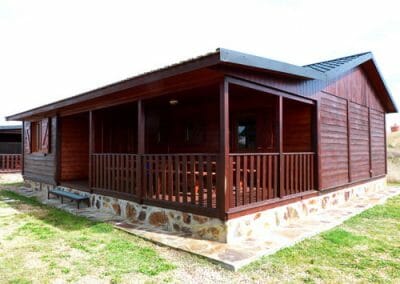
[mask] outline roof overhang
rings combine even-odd
[[[61,100],[6,117],[7,120],[20,120],[44,113],[52,112],[54,110],[83,102],[142,85],[147,84],[170,77],[193,71],[198,69],[211,67],[220,64],[235,65],[241,67],[249,68],[263,72],[272,72],[302,79],[322,79],[325,77],[321,73],[313,70],[309,70],[298,66],[282,62],[261,57],[220,48],[214,52],[195,58],[149,72],[130,78],[87,92]]]
[[[244,68],[266,73],[272,73],[302,80],[316,80],[327,81],[357,66],[363,64],[368,72],[372,74],[371,79],[380,93],[384,93],[383,99],[388,112],[397,112],[396,106],[376,65],[371,53],[367,53],[360,57],[347,63],[340,67],[326,73],[320,72],[311,68],[307,68],[261,57],[230,50],[221,48],[213,52],[185,61],[159,69],[145,73],[93,90],[74,96],[48,104],[26,111],[6,117],[7,120],[22,120],[43,114],[56,112],[56,110],[126,90],[136,87],[156,82],[165,79],[201,69],[213,67],[219,65],[233,65],[240,68]],[[372,67],[367,63],[372,61]]]

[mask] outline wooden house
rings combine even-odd
[[[285,208],[286,212],[276,213],[277,224],[313,211],[306,208],[317,202],[320,208],[342,196],[346,201],[356,189],[382,186],[387,170],[386,165],[385,114],[397,110],[370,52],[303,66],[298,66],[225,49],[218,49],[211,53],[121,81],[101,88],[10,116],[6,119],[23,121],[23,175],[25,179],[41,189],[59,186],[90,196],[92,206],[111,210],[128,218],[174,230],[190,232],[195,236],[223,241],[230,241],[243,235],[231,228],[244,220],[255,220],[276,208]],[[250,237],[254,230],[250,229],[245,232]],[[276,222],[265,217],[262,222]],[[300,206],[293,211],[288,206]],[[255,221],[252,226],[263,226]]]
[[[13,172],[21,170],[21,154],[22,150],[21,135],[21,125],[13,125],[11,126],[0,126],[0,173],[9,172]]]

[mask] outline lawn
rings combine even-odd
[[[92,222],[87,219],[75,216],[66,212],[39,204],[36,200],[20,196],[11,191],[0,191],[0,282],[27,283],[31,281],[45,283],[57,278],[69,281],[76,281],[85,276],[90,275],[94,278],[104,279],[113,282],[121,282],[123,274],[136,273],[151,276],[155,276],[162,272],[174,269],[173,265],[158,255],[155,249],[148,246],[141,240],[115,229],[110,224]]]
[[[384,205],[377,206],[347,221],[342,225],[270,256],[265,257],[235,273],[226,270],[205,260],[189,254],[153,244],[113,228],[106,223],[96,223],[38,203],[35,199],[26,198],[5,190],[0,190],[0,283],[48,283],[55,282],[108,283],[112,282],[183,283],[233,283],[264,282],[281,283],[316,283],[327,282],[332,283],[363,282],[400,283],[400,196],[391,199]]]

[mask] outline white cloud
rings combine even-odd
[[[4,116],[69,96],[146,71],[211,51],[218,47],[224,47],[297,64],[304,64],[370,50],[373,51],[388,85],[399,103],[400,78],[398,50],[400,37],[400,19],[397,15],[397,1],[385,1],[378,4],[374,1],[248,1],[67,1],[10,1],[0,0],[0,125]]]

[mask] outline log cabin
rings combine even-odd
[[[230,243],[244,238],[261,236],[267,232],[267,228],[280,225],[357,197],[368,190],[384,189],[387,170],[385,113],[397,112],[395,104],[376,65],[372,53],[368,52],[303,66],[299,66],[221,48],[208,54],[140,75],[94,90],[7,117],[23,122],[23,176],[28,185],[42,191],[57,187],[89,196],[93,207],[111,211],[128,219],[187,234],[196,237]]]
[[[21,154],[22,150],[21,141],[21,133],[22,125],[8,125],[6,126],[0,126],[0,173],[16,172],[21,170]]]

